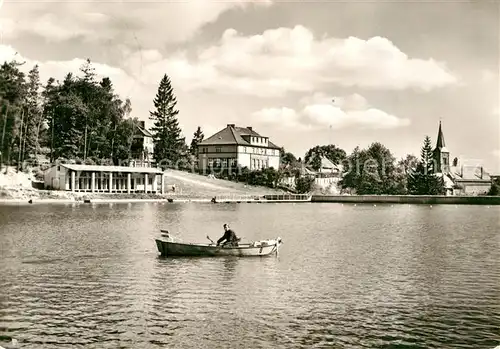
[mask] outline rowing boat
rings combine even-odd
[[[262,240],[246,243],[239,243],[238,246],[218,246],[212,243],[191,243],[175,242],[169,235],[164,233],[161,238],[156,238],[155,240],[159,253],[163,256],[208,256],[212,257],[219,256],[238,256],[242,257],[259,256],[266,256],[274,254],[278,255],[279,246],[283,243],[281,238]]]

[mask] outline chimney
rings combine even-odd
[[[145,128],[145,121],[140,121],[140,127]]]
[[[481,167],[481,177],[479,178],[483,179],[484,174],[484,170],[482,166]]]
[[[235,125],[236,124],[227,124],[227,127],[233,127],[234,129]]]
[[[253,131],[252,127],[251,126],[247,126],[247,129],[251,131]]]

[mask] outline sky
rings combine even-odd
[[[187,0],[165,1],[94,1],[0,0],[0,62],[15,58],[26,63],[23,67],[27,72],[34,64],[39,64],[42,81],[52,77],[62,80],[68,72],[77,72],[85,59],[90,58],[98,74],[112,79],[116,93],[123,99],[131,98],[132,116],[147,121],[159,83],[165,73],[170,77],[178,102],[179,122],[188,143],[198,125],[209,136],[231,123],[240,126],[251,126],[262,135],[299,157],[314,145],[335,144],[350,154],[356,145],[364,149],[374,142],[382,142],[398,159],[410,153],[419,156],[424,137],[428,134],[435,145],[440,120],[451,159],[458,157],[462,163],[483,165],[490,173],[500,173],[500,153],[499,24],[500,4],[486,1],[328,1],[282,1],[266,0],[244,1]]]

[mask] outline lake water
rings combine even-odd
[[[304,203],[296,204],[187,204],[136,203],[132,204],[45,204],[0,206],[0,333],[17,339],[17,348],[358,348],[493,348],[500,343],[500,207],[473,206],[353,205]],[[184,241],[206,241],[207,233],[214,239],[221,235],[223,222],[228,222],[245,241],[280,236],[285,240],[278,257],[252,258],[159,258],[154,240],[161,227],[168,229]]]

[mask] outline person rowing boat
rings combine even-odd
[[[226,222],[223,226],[224,230],[225,230],[224,234],[221,238],[217,240],[217,246],[218,246],[223,242],[222,246],[238,246],[238,241],[240,240],[236,235],[233,230],[230,229],[228,224]]]

